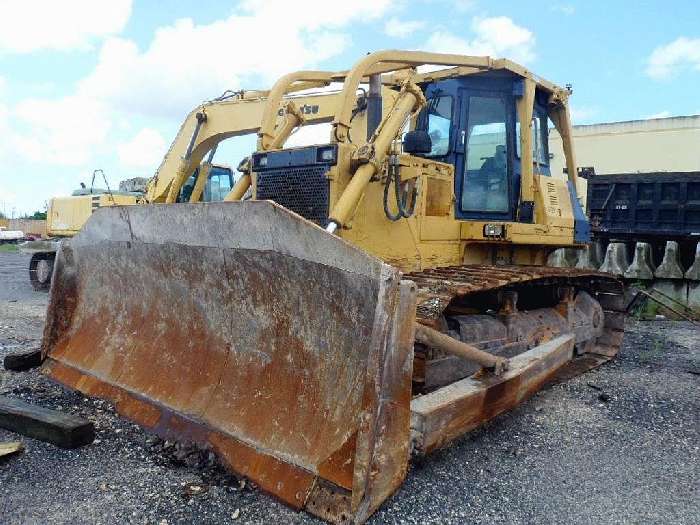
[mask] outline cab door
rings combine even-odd
[[[455,192],[457,200],[455,210],[457,219],[480,219],[510,221],[514,220],[519,188],[519,171],[514,159],[514,99],[511,91],[476,88],[460,89],[461,110],[455,162]]]

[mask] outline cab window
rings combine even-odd
[[[507,113],[505,99],[493,97],[470,96],[469,101],[467,123],[466,161],[464,167],[463,185],[461,195],[461,210],[467,212],[496,212],[501,213],[509,211],[508,163],[508,150],[506,126]]]
[[[532,131],[532,137],[531,141],[533,153],[533,163],[539,165],[545,166],[549,165],[548,142],[548,121],[547,116],[537,111],[533,114]],[[517,158],[520,158],[520,122],[516,119],[516,139],[515,141]]]
[[[223,201],[225,197],[230,191],[232,186],[231,179],[231,172],[226,169],[221,169],[213,168],[209,176],[209,180],[205,187],[204,191],[203,200],[206,202],[214,202]]]
[[[178,202],[189,202],[195,184],[199,169],[196,169],[194,174],[189,177],[183,185],[178,196],[176,200]]]
[[[205,185],[201,201],[206,202],[213,202],[222,201],[229,192],[232,187],[232,175],[229,169],[214,166],[210,171],[207,183]],[[199,173],[199,167],[184,183],[176,202],[189,202],[193,190]]]
[[[431,152],[427,156],[446,156],[449,152],[451,124],[453,105],[453,100],[451,96],[436,96],[428,99],[427,108],[423,111],[427,113],[427,130],[432,142]]]

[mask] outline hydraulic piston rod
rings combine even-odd
[[[400,94],[386,119],[380,125],[368,143],[360,150],[366,152],[365,162],[356,171],[330,214],[330,222],[326,229],[332,233],[349,221],[370,180],[377,172],[389,153],[391,143],[402,129],[410,116],[424,106],[425,99],[420,89],[408,80],[404,85]]]
[[[415,329],[415,340],[420,343],[430,347],[435,348],[478,364],[485,368],[490,369],[494,375],[500,375],[508,369],[508,360],[483,351],[473,346],[466,344],[438,331],[416,322]]]

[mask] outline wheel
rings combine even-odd
[[[30,281],[34,289],[38,291],[48,291],[50,287],[55,255],[54,253],[35,253],[30,260],[29,273]]]

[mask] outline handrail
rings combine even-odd
[[[374,67],[383,62],[391,62],[393,66],[417,66],[429,64],[444,66],[466,66],[481,69],[489,69],[493,67],[493,60],[489,57],[481,57],[413,51],[384,50],[368,54],[356,63],[346,76],[341,95],[341,103],[340,110],[336,115],[333,122],[335,139],[340,142],[347,142],[354,100],[354,95],[362,80]]]

